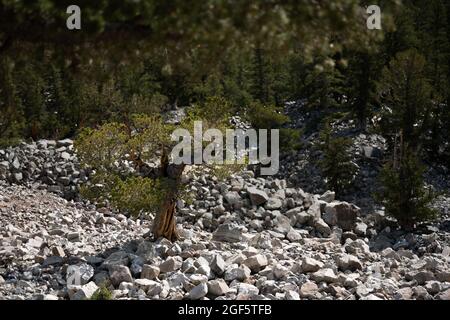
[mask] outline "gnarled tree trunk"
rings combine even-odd
[[[176,220],[175,216],[176,210],[176,204],[180,179],[185,165],[170,165],[168,159],[168,154],[164,149],[161,158],[161,176],[173,180],[170,184],[174,188],[167,193],[167,194],[160,211],[156,214],[152,232],[155,239],[162,237],[169,239],[171,241],[175,241],[180,238],[176,229]]]

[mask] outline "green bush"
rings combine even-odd
[[[91,300],[112,300],[112,293],[105,284],[102,284],[92,296],[90,299]]]

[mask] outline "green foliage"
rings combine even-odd
[[[254,102],[250,104],[246,113],[246,119],[251,123],[253,128],[260,129],[272,129],[279,128],[285,124],[289,121],[289,117],[282,113],[282,108],[277,107],[274,105],[265,105],[259,102]]]
[[[164,198],[164,196],[170,189],[168,182],[160,179],[154,179],[143,177],[132,177],[134,176],[126,178],[125,180],[118,180],[116,184],[112,187],[111,194],[111,204],[123,212],[127,212],[136,216],[142,212],[156,212],[161,205]]]
[[[326,178],[328,188],[336,192],[336,194],[340,195],[345,192],[348,187],[352,184],[357,169],[355,165],[351,160],[351,156],[348,150],[352,143],[351,139],[343,137],[334,137],[329,122],[326,122],[320,134],[321,142],[320,148],[323,153],[323,158],[320,160],[319,165],[323,174]]]
[[[380,179],[383,189],[377,196],[378,200],[385,206],[386,213],[397,219],[399,225],[407,229],[411,229],[417,223],[431,219],[436,216],[436,212],[428,206],[434,198],[433,193],[424,187],[423,179],[424,167],[420,162],[416,154],[409,149],[405,149],[401,159],[396,161],[391,161],[386,164],[380,174]]]
[[[416,50],[409,50],[397,54],[395,59],[383,71],[379,86],[379,94],[382,98],[386,106],[383,110],[381,128],[383,135],[387,137],[391,137],[400,131],[402,136],[403,141],[411,147],[418,148],[423,141],[423,137],[429,125],[429,118],[432,107],[432,98],[431,94],[432,90],[425,76],[424,69],[426,61]]]
[[[107,286],[103,284],[97,289],[91,297],[90,300],[112,300],[113,295],[112,294],[112,293],[108,288]]]

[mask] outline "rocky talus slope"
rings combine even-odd
[[[332,192],[315,195],[290,186],[282,179],[255,177],[253,171],[246,171],[223,182],[207,176],[190,176],[190,191],[195,194],[195,200],[189,204],[178,201],[178,227],[182,239],[174,244],[164,239],[154,241],[148,236],[153,215],[132,217],[84,202],[64,199],[60,196],[78,184],[80,176],[89,176],[80,172],[70,143],[66,141],[24,145],[0,153],[3,157],[0,186],[0,299],[89,299],[100,286],[109,287],[115,299],[342,299],[450,299],[450,219],[444,212],[438,223],[421,226],[414,234],[396,230],[395,224],[380,211],[364,214],[353,204],[336,200]],[[16,174],[28,171],[31,165],[35,172],[14,181]],[[68,183],[63,181],[64,173],[58,167],[67,168]],[[64,151],[56,151],[62,143],[66,144]],[[46,154],[52,150],[54,157],[42,158]],[[58,154],[63,152],[69,154],[62,159]],[[42,181],[50,175],[53,181]],[[20,165],[10,168],[14,161]]]

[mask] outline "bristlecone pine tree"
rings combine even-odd
[[[166,123],[160,116],[134,115],[128,125],[117,123],[107,123],[96,129],[84,129],[75,142],[75,148],[83,165],[93,170],[92,184],[82,190],[85,196],[94,198],[98,201],[109,201],[113,206],[134,214],[142,212],[157,212],[153,225],[153,234],[154,238],[164,237],[172,241],[178,240],[179,236],[176,227],[175,213],[177,200],[183,192],[182,174],[186,164],[175,164],[170,162],[170,153],[174,145],[178,143],[171,141],[171,134],[176,126]],[[203,132],[209,128],[225,129],[228,123],[227,112],[229,105],[223,98],[209,98],[201,107],[193,107],[186,118],[179,126],[190,131],[192,137],[193,121],[202,120]],[[214,163],[205,163],[196,168],[201,171],[207,170],[213,174],[226,170],[230,173],[241,169],[244,165],[226,165],[220,166]],[[155,159],[156,154],[160,159],[160,164],[157,172],[148,167],[148,162]],[[137,174],[131,173],[123,170],[125,162],[132,162]]]

